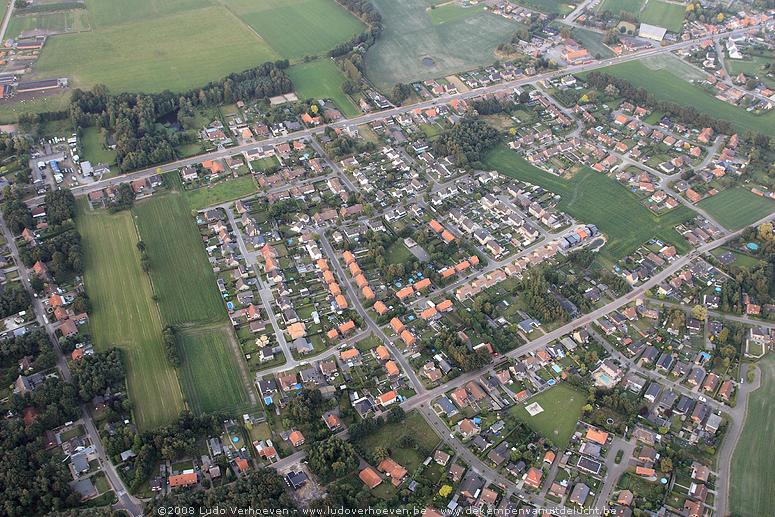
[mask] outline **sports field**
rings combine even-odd
[[[601,250],[602,256],[615,260],[623,258],[649,239],[656,237],[676,245],[680,251],[687,250],[686,240],[673,228],[696,215],[689,209],[682,206],[662,216],[656,216],[642,205],[634,195],[613,179],[585,167],[568,179],[560,178],[534,167],[517,153],[504,147],[499,147],[488,155],[485,161],[486,166],[509,176],[541,186],[561,196],[558,207],[581,222],[594,224],[610,239]]]
[[[734,129],[739,132],[752,131],[770,135],[775,134],[775,112],[771,111],[764,115],[756,115],[717,99],[710,93],[697,86],[691,84],[667,69],[652,70],[638,61],[631,61],[600,69],[600,71],[616,76],[629,81],[636,86],[646,89],[658,99],[673,102],[686,106],[692,106],[701,111],[721,120],[728,120]]]
[[[716,195],[703,200],[697,205],[706,210],[723,226],[731,230],[736,230],[753,223],[771,213],[775,212],[775,201],[753,194],[749,189],[742,187],[735,187],[721,192]]]
[[[775,357],[771,354],[757,364],[762,377],[761,387],[749,396],[745,425],[733,455],[731,464],[729,508],[733,509],[732,515],[738,516],[771,515],[775,502],[775,467],[771,454],[765,452],[775,450]]]
[[[231,0],[226,4],[232,12],[246,23],[268,43],[279,55],[294,60],[310,55],[314,56],[323,55],[338,44],[361,32],[365,28],[364,24],[333,0]]]
[[[516,31],[519,26],[497,15],[486,12],[477,12],[457,20],[435,24],[427,8],[436,2],[425,0],[373,0],[383,17],[384,30],[375,44],[366,54],[367,76],[380,88],[388,88],[398,82],[406,83],[426,79],[439,77],[489,64],[495,61],[494,49]]]
[[[197,210],[216,205],[227,201],[234,200],[248,196],[257,192],[258,187],[252,175],[246,175],[241,177],[219,182],[211,187],[204,187],[188,191],[184,194],[190,209]]]
[[[360,111],[344,92],[341,87],[346,79],[344,75],[333,61],[327,58],[322,58],[315,61],[294,65],[288,70],[288,74],[300,99],[333,99],[342,114],[349,118],[359,115]]]
[[[77,87],[89,87],[99,83],[115,90],[157,92],[165,89],[182,90],[217,79],[231,72],[240,71],[280,57],[262,40],[222,6],[194,10],[117,25],[82,33],[58,35],[49,38],[34,71],[37,77],[69,77]]]
[[[641,22],[666,28],[671,32],[679,33],[682,27],[685,14],[685,6],[673,3],[664,2],[660,0],[649,0],[639,17]]]
[[[526,404],[538,403],[544,411],[531,417],[523,404],[512,408],[510,414],[527,425],[537,433],[549,440],[555,446],[562,450],[566,447],[571,436],[572,436],[586,400],[586,395],[565,384],[559,384],[529,399]]]
[[[79,203],[78,229],[82,236],[85,265],[85,285],[93,306],[90,316],[89,330],[98,350],[115,346],[123,349],[127,361],[129,394],[134,406],[135,419],[142,430],[149,429],[174,421],[184,406],[183,397],[175,370],[167,361],[162,342],[160,316],[153,300],[151,286],[140,266],[140,255],[136,245],[138,238],[130,211],[111,214],[87,211],[85,201]]]
[[[138,203],[133,211],[137,219],[137,224],[151,264],[150,274],[164,325],[178,325],[207,322],[225,322],[225,310],[223,302],[217,290],[214,275],[205,254],[201,238],[184,197],[177,193],[149,199]]]
[[[181,361],[180,371],[181,381],[188,403],[195,412],[209,412],[217,410],[233,409],[249,402],[245,387],[239,376],[237,359],[229,348],[230,328],[226,326],[221,328],[201,328],[179,331],[177,338]]]

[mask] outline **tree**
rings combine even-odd
[[[706,321],[708,314],[708,310],[705,306],[701,305],[695,305],[691,310],[692,317],[701,321]]]
[[[673,464],[671,458],[667,457],[663,457],[660,462],[660,471],[663,473],[667,474],[673,471]]]
[[[56,225],[61,224],[66,221],[74,218],[76,213],[76,208],[75,199],[72,193],[69,189],[64,189],[60,190],[54,190],[47,192],[44,199],[46,206],[46,211],[49,223]]]

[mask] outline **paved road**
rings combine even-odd
[[[722,38],[755,30],[760,26],[754,26],[745,29],[741,29],[649,49],[634,53],[580,65],[575,65],[533,76],[526,77],[460,93],[443,95],[437,98],[413,104],[367,114],[351,119],[347,119],[331,124],[310,128],[284,136],[273,137],[256,143],[244,144],[148,168],[123,175],[119,177],[102,180],[86,185],[77,186],[72,189],[74,195],[79,196],[111,186],[149,177],[155,174],[176,170],[182,167],[195,164],[207,159],[221,159],[259,146],[274,145],[300,139],[306,139],[314,135],[322,133],[326,127],[341,128],[373,122],[418,109],[425,109],[442,104],[446,104],[455,99],[469,99],[483,95],[506,91],[542,80],[555,78],[570,74],[584,72],[690,47],[708,39],[716,41]],[[31,206],[37,206],[43,202],[43,196],[37,196],[26,201]]]
[[[15,238],[2,217],[0,215],[0,228],[9,250],[17,267],[22,284],[32,299],[34,312],[38,323],[47,333],[51,345],[57,355],[57,366],[63,379],[69,382],[71,378],[68,364],[55,335],[56,326],[48,322],[45,308],[39,298],[35,297],[29,280],[30,276],[29,271],[20,258]],[[118,499],[113,508],[125,510],[133,516],[142,515],[143,505],[142,501],[129,493],[105,452],[95,425],[85,406],[80,406],[81,414],[81,421],[91,442],[95,447],[96,452],[105,473]]]
[[[708,309],[708,315],[719,319],[732,321],[748,325],[757,326],[769,329],[775,329],[775,323],[767,321],[751,318],[747,316],[741,316]],[[676,303],[650,298],[650,303],[661,306],[686,309],[686,306]]]
[[[5,42],[5,37],[6,31],[10,21],[15,5],[15,0],[10,0],[12,1],[7,2],[7,8],[6,13],[0,26],[0,42]]]
[[[606,457],[606,473],[603,484],[597,497],[596,506],[601,512],[609,508],[607,504],[614,486],[621,476],[626,470],[629,464],[629,458],[631,458],[637,442],[632,437],[629,442],[620,437],[615,437],[613,440]],[[615,464],[615,459],[619,451],[622,451],[622,459],[619,464]]]

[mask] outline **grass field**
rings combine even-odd
[[[83,155],[82,159],[88,160],[95,166],[100,163],[104,163],[108,165],[115,164],[117,154],[115,150],[108,149],[103,146],[101,137],[98,129],[94,127],[90,127],[83,130],[81,138],[81,145],[83,149]]]
[[[459,19],[436,25],[427,9],[433,2],[426,0],[375,0],[374,3],[382,15],[384,30],[375,44],[366,54],[367,76],[380,88],[387,88],[398,82],[408,83],[413,81],[439,77],[495,62],[495,48],[518,29],[518,25],[492,13],[477,12]],[[424,59],[432,59],[424,63]]]
[[[231,0],[225,5],[264,39],[279,55],[293,60],[309,55],[322,55],[337,45],[363,30],[366,26],[333,0]]]
[[[163,325],[176,325],[207,322],[224,322],[225,316],[223,301],[218,293],[213,273],[205,254],[201,238],[185,199],[179,193],[151,198],[137,204],[133,211],[137,218],[137,225],[151,263],[150,275],[159,304]]]
[[[745,187],[735,187],[703,200],[699,203],[700,207],[708,211],[717,221],[728,229],[735,230],[748,225],[764,217],[768,214],[775,212],[775,201],[754,194]]]
[[[86,31],[91,29],[89,13],[86,9],[71,9],[71,10],[51,12],[43,12],[32,14],[19,15],[18,12],[12,16],[5,36],[14,38],[23,32],[39,29],[52,33],[62,33]]]
[[[573,11],[573,7],[570,3],[562,2],[558,0],[517,0],[516,3],[523,5],[531,9],[537,10],[547,14],[553,14],[566,15]]]
[[[349,118],[359,115],[360,111],[343,91],[341,87],[346,79],[344,75],[333,61],[327,58],[323,58],[318,60],[295,65],[288,70],[288,74],[294,84],[294,88],[301,99],[332,99],[343,114]]]
[[[671,32],[678,33],[681,31],[685,14],[685,6],[678,4],[664,2],[660,0],[649,0],[646,6],[640,14],[639,18],[641,22],[666,28]]]
[[[153,300],[151,286],[140,266],[140,255],[136,245],[138,238],[130,211],[113,214],[90,212],[85,209],[86,203],[82,201],[79,205],[78,229],[82,236],[85,265],[85,286],[94,308],[90,315],[90,331],[96,347],[100,350],[115,346],[124,351],[128,369],[128,388],[138,426],[142,429],[150,429],[173,421],[184,407],[183,397],[175,370],[168,364],[162,343],[160,315]]]
[[[86,0],[87,7],[91,15],[94,25],[98,28],[120,25],[145,19],[154,19],[212,5],[212,0],[138,0],[126,1],[104,0]]]
[[[761,56],[753,56],[751,59],[737,60],[730,59],[725,62],[727,68],[731,76],[736,76],[742,73],[752,76],[756,76],[770,88],[775,88],[775,78],[771,78],[766,75],[766,71],[763,67],[768,65],[775,66],[775,57],[768,58]]]
[[[207,412],[237,408],[247,404],[249,400],[244,386],[238,374],[237,359],[229,348],[230,328],[223,328],[183,330],[178,333],[178,348],[182,359],[180,369],[181,382],[188,402],[195,412]]]
[[[189,191],[186,191],[184,195],[189,206],[192,210],[198,210],[228,201],[248,196],[257,192],[258,187],[252,175],[239,176],[241,177],[219,182],[211,187],[204,187]]]
[[[377,447],[387,447],[390,451],[392,457],[409,471],[414,471],[422,462],[425,458],[417,450],[400,447],[400,441],[405,436],[410,436],[415,439],[418,446],[428,452],[434,450],[441,440],[436,433],[427,423],[422,415],[417,411],[412,411],[407,414],[404,421],[396,424],[386,424],[370,435],[360,440],[360,444],[369,450],[373,450]]]
[[[659,100],[674,102],[681,105],[688,105],[721,120],[728,120],[736,131],[743,132],[748,130],[770,135],[775,134],[775,112],[770,112],[764,115],[755,115],[740,108],[719,100],[701,88],[693,85],[667,69],[657,70],[651,70],[643,64],[637,61],[630,61],[601,69],[601,71],[632,82],[636,86],[646,89]]]
[[[573,27],[571,34],[573,39],[577,41],[589,51],[592,56],[600,56],[600,58],[605,58],[612,57],[615,53],[603,43],[603,35],[596,32],[576,27]]]
[[[633,194],[613,179],[585,167],[569,179],[559,178],[534,167],[518,154],[504,147],[500,147],[489,154],[485,162],[487,166],[508,176],[539,185],[561,196],[559,208],[580,221],[595,224],[610,239],[601,251],[603,256],[616,260],[623,258],[653,236],[676,245],[682,251],[687,249],[687,243],[673,227],[691,218],[695,214],[689,209],[682,206],[662,216],[656,216],[642,205]]]
[[[52,111],[66,111],[69,107],[70,91],[40,97],[33,99],[0,104],[0,122],[5,123],[14,123],[18,122],[18,116],[22,113],[40,113]]]
[[[732,457],[730,479],[730,501],[729,508],[733,509],[732,515],[737,516],[762,515],[770,514],[775,506],[775,491],[771,489],[775,484],[775,464],[768,453],[762,452],[775,448],[775,356],[771,355],[758,363],[762,376],[761,387],[749,396],[747,416],[744,428]]]
[[[117,25],[82,33],[53,36],[48,40],[34,71],[37,77],[70,77],[76,87],[89,87],[99,83],[115,90],[157,92],[165,89],[182,90],[217,79],[231,72],[239,71],[279,57],[265,42],[224,8],[220,6],[194,10]]]
[[[608,11],[613,14],[618,16],[622,11],[633,15],[637,17],[639,14],[644,0],[605,0],[599,4],[597,11],[602,12]]]
[[[536,432],[550,441],[557,447],[563,450],[566,446],[575,429],[577,422],[581,415],[582,409],[586,402],[586,398],[584,394],[565,384],[559,384],[529,399],[528,403],[536,402],[543,408],[543,412],[535,416],[530,416],[524,405],[515,406],[511,411],[512,415],[526,424]]]
[[[436,25],[464,19],[472,15],[484,11],[484,6],[482,5],[465,7],[455,3],[448,3],[429,10],[428,13],[433,24]]]

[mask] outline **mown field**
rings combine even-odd
[[[713,95],[701,88],[693,85],[666,69],[658,70],[651,70],[638,61],[631,61],[600,69],[601,71],[629,81],[636,86],[646,89],[658,99],[691,106],[718,119],[729,121],[734,129],[740,132],[753,131],[771,135],[775,134],[775,112],[770,112],[764,115],[755,115],[740,108],[716,99]]]
[[[105,0],[86,0],[86,4],[95,27],[101,28],[124,24],[147,19],[154,19],[206,7],[213,5],[212,0],[135,0],[127,1]]]
[[[526,409],[524,403],[511,409],[510,414],[527,425],[537,433],[547,439],[561,450],[565,448],[576,427],[577,422],[581,415],[582,409],[586,402],[586,395],[565,384],[559,384],[529,399],[527,405],[536,402],[543,408],[543,412],[535,416],[530,416]]]
[[[679,250],[686,250],[688,245],[681,235],[674,230],[675,226],[693,217],[694,213],[689,209],[682,206],[662,216],[656,216],[643,206],[634,195],[616,181],[602,174],[585,167],[568,179],[556,177],[533,166],[517,153],[504,147],[500,147],[486,156],[485,165],[506,175],[538,185],[562,196],[558,207],[581,222],[595,224],[609,239],[601,251],[602,255],[613,260],[619,260],[634,251],[638,246],[654,237],[676,245]]]
[[[426,451],[433,451],[440,442],[438,435],[428,424],[419,411],[411,411],[406,416],[405,420],[399,423],[383,425],[380,429],[368,436],[361,439],[358,443],[366,449],[372,451],[378,447],[385,447],[392,451],[392,457],[409,471],[413,471],[422,464],[425,457],[419,454],[417,450],[400,446],[401,440],[404,436],[409,436],[414,439],[419,447]]]
[[[209,412],[237,408],[250,402],[245,387],[237,373],[239,368],[236,358],[229,347],[229,328],[221,328],[203,329],[181,330],[177,336],[178,348],[181,357],[180,374],[187,401],[195,412]]]
[[[622,11],[633,15],[638,16],[643,4],[643,0],[603,0],[596,11],[603,12],[608,11],[618,16]]]
[[[775,67],[775,56],[770,57],[758,56],[754,56],[749,59],[739,60],[734,60],[730,59],[725,62],[731,76],[735,76],[744,73],[748,75],[757,77],[770,88],[775,88],[775,79],[767,76],[765,66]]]
[[[735,187],[721,192],[714,196],[702,200],[698,205],[705,210],[723,226],[731,230],[736,230],[751,224],[756,221],[775,211],[775,201],[753,194],[749,189],[742,187]]]
[[[165,89],[182,90],[217,79],[231,72],[243,70],[278,57],[276,53],[260,38],[222,7],[209,7],[161,17],[155,17],[82,33],[53,36],[48,40],[34,71],[38,77],[70,77],[76,87],[89,87],[99,83],[115,90],[157,92]]]
[[[79,204],[78,229],[82,236],[85,265],[85,285],[93,307],[90,317],[89,329],[98,350],[116,346],[123,350],[127,361],[129,394],[134,406],[135,419],[141,430],[154,428],[173,421],[184,407],[183,397],[175,369],[167,361],[162,342],[160,317],[147,276],[140,267],[140,255],[136,245],[138,237],[131,213],[126,211],[115,214],[87,211],[85,201]]]
[[[515,2],[526,7],[548,14],[553,14],[566,15],[573,11],[573,7],[571,3],[568,3],[557,0],[518,0]]]
[[[666,28],[671,32],[677,33],[681,31],[685,14],[685,6],[677,4],[664,2],[659,0],[649,0],[639,17],[641,22]]]
[[[450,3],[435,7],[429,10],[428,13],[431,19],[432,23],[437,25],[463,19],[480,12],[484,10],[484,5],[470,6],[464,6],[454,3]]]
[[[387,88],[398,82],[407,82],[439,77],[493,63],[495,59],[494,49],[515,32],[519,26],[495,14],[484,12],[477,12],[457,20],[435,24],[427,8],[435,2],[427,0],[373,0],[382,15],[384,29],[377,42],[366,54],[367,76],[380,88]],[[433,63],[423,64],[424,57],[432,59]]]
[[[213,272],[206,257],[200,235],[184,197],[178,194],[172,194],[150,198],[137,204],[133,211],[137,219],[137,224],[151,264],[150,274],[158,301],[164,326],[208,322],[222,322],[226,319],[223,301],[218,293]]]
[[[746,421],[732,458],[730,478],[730,507],[733,516],[771,515],[775,500],[775,466],[770,454],[763,452],[775,448],[775,357],[771,354],[758,363],[762,376],[761,387],[749,396]]]
[[[265,40],[279,55],[294,60],[310,55],[315,56],[324,54],[338,44],[359,33],[365,28],[364,24],[333,0],[231,0],[225,5]]]
[[[344,75],[333,61],[327,58],[323,58],[318,60],[294,65],[288,70],[288,74],[300,99],[310,98],[315,99],[332,99],[336,104],[338,109],[348,118],[358,116],[361,112],[343,91],[341,87],[346,79]]]
[[[100,163],[104,163],[108,165],[116,164],[116,151],[105,147],[102,143],[102,139],[99,130],[94,127],[90,127],[83,130],[81,139],[81,143],[83,150],[83,155],[82,160],[88,160],[95,166]]]
[[[255,193],[259,190],[253,175],[246,175],[238,178],[220,182],[211,187],[204,187],[193,190],[186,191],[184,195],[191,210],[198,210],[229,201],[245,197]]]
[[[16,38],[23,32],[38,29],[46,31],[50,33],[61,33],[87,31],[91,29],[89,14],[86,9],[72,9],[67,11],[43,12],[32,14],[20,14],[16,11],[10,21],[5,36],[7,38]]]

